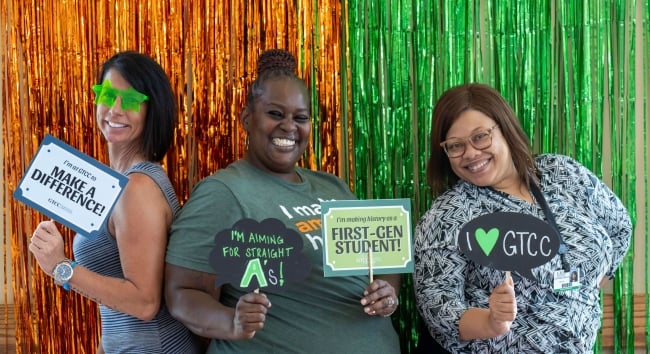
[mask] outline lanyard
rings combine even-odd
[[[567,246],[563,239],[562,235],[557,225],[554,217],[547,202],[536,183],[531,183],[530,188],[534,196],[541,205],[547,220],[551,227],[557,235],[560,241],[560,245],[558,253],[560,256],[563,270],[567,272],[570,270],[570,266],[566,260]]]

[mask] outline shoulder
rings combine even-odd
[[[335,175],[327,172],[312,170],[300,167],[296,167],[297,170],[301,178],[305,179],[309,181],[318,181],[326,183],[329,183],[341,186],[348,186],[342,179]]]
[[[546,166],[550,167],[565,166],[581,166],[581,164],[576,160],[566,155],[549,153],[540,154],[535,157],[536,162],[538,166]]]
[[[308,188],[318,192],[319,195],[332,199],[355,199],[357,198],[351,190],[349,185],[344,180],[333,174],[325,172],[305,169],[306,168],[297,168],[298,173],[304,181],[304,185],[298,188],[304,189]]]
[[[132,189],[134,185],[138,185],[138,188],[142,188],[148,186],[152,187],[155,186],[164,191],[169,188],[173,188],[170,180],[164,169],[159,164],[151,162],[141,162],[129,168],[124,174],[128,177],[129,181],[127,184],[127,188]],[[132,188],[128,188],[130,184]]]
[[[241,183],[247,182],[255,177],[249,172],[245,164],[242,164],[241,161],[235,161],[227,166],[216,171],[210,175],[205,177],[197,183],[194,189],[216,188],[225,187],[234,183],[233,182]]]
[[[593,172],[573,158],[565,155],[557,154],[543,154],[536,156],[536,160],[537,166],[543,177],[553,177],[558,178],[562,177],[567,178],[590,178],[593,176]]]
[[[133,166],[126,171],[125,172],[129,179],[129,183],[132,187],[135,185],[140,186],[137,188],[143,188],[156,186],[162,193],[168,201],[170,205],[174,210],[176,212],[179,206],[178,198],[174,187],[166,172],[160,164],[152,162],[142,162]],[[146,190],[147,193],[154,192],[150,190]]]
[[[229,188],[235,188],[242,185],[250,185],[259,181],[266,181],[266,175],[259,171],[244,160],[238,160],[221,169],[218,170],[211,175],[204,178],[197,186],[203,184],[214,186],[220,185]]]
[[[445,209],[453,208],[466,207],[473,202],[480,198],[480,187],[462,180],[459,180],[453,187],[437,197],[433,202],[433,207]]]
[[[478,187],[466,182],[460,181],[456,185],[436,198],[432,203],[430,207],[421,218],[419,222],[420,226],[449,230],[457,228],[470,220],[473,215],[485,212],[480,207],[480,200]]]
[[[229,174],[223,171],[219,171],[202,179],[195,185],[190,193],[189,198],[186,204],[196,202],[208,198],[208,200],[216,202],[220,198],[222,202],[224,196],[233,193],[228,182],[229,178],[225,178]],[[219,196],[219,198],[215,198],[215,196]]]
[[[150,193],[153,191],[160,191],[163,186],[171,185],[169,179],[161,168],[162,174],[153,172],[150,170],[135,170],[127,171],[128,182],[125,187],[124,191],[130,193],[136,192],[140,194],[145,193],[145,194]]]
[[[262,182],[254,171],[250,171],[250,166],[240,160],[232,163],[229,165],[200,180],[193,188],[186,203],[184,204],[183,209],[205,208],[207,206],[211,208],[217,208],[218,206],[229,207],[244,195],[248,195],[259,189]]]
[[[148,161],[142,161],[144,162],[137,163],[132,166],[125,171],[125,174],[128,175],[135,173],[143,173],[148,175],[157,176],[161,174],[166,176],[166,173],[160,164]]]

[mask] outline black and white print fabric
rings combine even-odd
[[[452,353],[591,353],[601,321],[599,298],[599,280],[613,273],[627,251],[631,235],[631,221],[625,207],[614,193],[590,171],[573,159],[562,155],[546,154],[537,157],[536,162],[541,174],[541,190],[551,209],[563,238],[568,247],[567,260],[572,266],[581,268],[583,285],[580,289],[557,293],[553,291],[553,272],[561,268],[560,256],[556,256],[548,263],[532,269],[536,281],[512,273],[517,302],[518,314],[508,334],[492,339],[464,341],[459,340],[458,326],[461,316],[469,307],[488,308],[488,299],[492,290],[504,281],[505,273],[473,263],[460,253],[457,242],[458,234],[464,224],[481,215],[497,212],[519,212],[547,220],[539,203],[531,204],[488,187],[478,187],[461,180],[453,188],[437,198],[418,223],[415,234],[415,261],[414,280],[417,305],[433,337]]]

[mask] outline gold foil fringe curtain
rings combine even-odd
[[[99,337],[97,306],[75,294],[62,291],[34,263],[26,247],[31,232],[43,216],[12,199],[11,195],[45,134],[51,134],[101,161],[106,161],[105,147],[95,127],[92,90],[99,65],[117,51],[132,49],[149,54],[166,69],[176,93],[180,110],[180,122],[173,147],[163,162],[182,201],[186,200],[194,183],[243,155],[244,134],[239,125],[239,113],[244,104],[245,89],[254,77],[258,54],[268,48],[286,48],[299,59],[299,74],[311,85],[314,116],[313,143],[303,162],[307,166],[338,174],[342,160],[338,153],[341,143],[339,110],[340,74],[341,4],[337,1],[199,1],[44,1],[32,3],[16,0],[9,0],[0,7],[2,33],[1,38],[3,142],[5,244],[4,259],[10,259],[13,275],[5,272],[4,303],[13,297],[15,311],[17,350],[22,353],[93,353]],[[69,231],[65,236],[69,248],[73,236]]]
[[[512,102],[537,152],[554,151],[572,155],[609,180],[636,218],[645,218],[645,228],[640,235],[647,266],[647,208],[643,217],[636,214],[634,178],[641,175],[644,182],[635,184],[647,194],[647,133],[634,128],[648,115],[635,112],[635,96],[646,100],[650,73],[644,64],[644,83],[635,84],[634,53],[641,51],[641,61],[649,62],[649,0],[627,1],[564,2],[555,0],[453,1],[405,0],[401,1],[265,0],[77,1],[45,0],[35,3],[7,0],[0,7],[0,32],[1,100],[4,183],[3,188],[5,259],[10,259],[12,274],[5,270],[4,302],[14,299],[18,353],[93,353],[99,337],[96,306],[75,294],[62,291],[38,269],[26,248],[30,233],[43,216],[13,200],[11,195],[45,133],[51,133],[100,161],[106,161],[105,147],[95,128],[91,90],[98,65],[119,50],[134,49],[151,55],[168,71],[181,110],[175,142],[164,163],[182,201],[186,200],[195,182],[243,155],[244,133],[237,122],[247,86],[254,77],[257,54],[270,47],[286,48],[298,57],[300,74],[311,87],[313,120],[312,143],[301,164],[335,173],[349,181],[359,198],[412,198],[415,221],[429,205],[424,173],[431,113],[435,100],[447,87],[477,80],[495,86]],[[633,287],[631,252],[613,290],[617,298],[615,348],[630,350],[634,335],[630,320]],[[401,336],[403,353],[411,352],[417,343],[419,327],[410,277],[406,274],[395,324]],[[635,33],[644,33],[645,42],[635,42]],[[73,235],[66,233],[68,246]],[[648,284],[648,270],[642,271]]]

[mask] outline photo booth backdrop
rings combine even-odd
[[[614,351],[630,351],[635,335],[632,324],[633,293],[643,293],[648,309],[648,214],[644,196],[648,196],[647,95],[650,78],[649,60],[650,6],[648,0],[573,2],[555,0],[453,1],[406,0],[399,1],[273,0],[70,1],[46,0],[35,2],[8,0],[0,7],[0,46],[3,165],[3,219],[5,248],[4,301],[15,308],[18,353],[46,352],[93,353],[99,337],[96,306],[74,293],[65,292],[40,271],[26,248],[32,231],[43,216],[12,199],[12,194],[46,132],[106,163],[105,145],[95,127],[92,87],[99,65],[117,51],[131,49],[149,54],[165,68],[175,90],[180,111],[174,146],[163,162],[183,202],[196,182],[243,155],[245,135],[238,121],[247,86],[255,76],[256,57],[267,48],[287,48],[299,58],[299,75],[307,81],[312,93],[313,130],[311,144],[301,164],[336,174],[347,180],[359,198],[411,198],[414,223],[432,202],[424,178],[432,111],[436,98],[451,86],[476,81],[493,85],[511,102],[531,139],[534,152],[557,152],[573,156],[606,180],[627,206],[636,225],[635,248],[630,251],[614,281]],[[417,343],[420,322],[414,302],[410,275],[406,275],[394,321],[402,340],[403,353],[411,352]],[[66,230],[67,247],[74,236]],[[598,342],[594,351],[601,352],[603,343]]]

